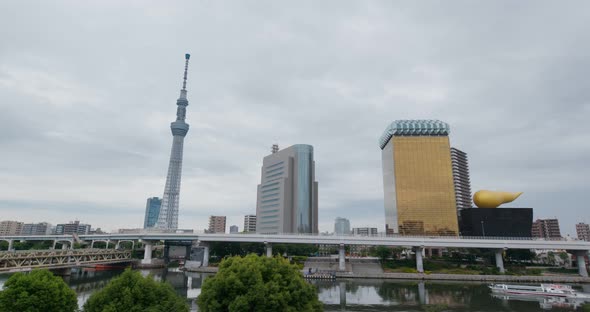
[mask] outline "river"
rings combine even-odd
[[[493,297],[490,293],[486,284],[469,282],[407,281],[372,279],[347,279],[332,281],[311,281],[318,288],[319,298],[324,304],[325,311],[405,311],[410,312],[487,311],[491,312],[508,311],[522,312],[537,311],[589,311],[581,309],[584,302],[578,302],[564,299],[504,298]],[[178,294],[187,298],[191,306],[191,311],[198,311],[195,300],[200,293],[200,289],[203,282],[211,273],[187,273],[172,269],[167,270],[139,270],[144,275],[152,274],[157,280],[164,280],[170,283]],[[113,278],[123,271],[92,271],[84,270],[64,278],[70,287],[77,292],[80,306],[85,302],[92,293],[103,287]],[[577,290],[590,293],[590,285],[573,285]],[[0,275],[0,288],[10,275]]]

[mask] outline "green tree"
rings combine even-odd
[[[269,258],[251,254],[244,257],[233,257],[224,259],[221,263],[217,274],[205,280],[198,300],[199,310],[203,312],[240,311],[322,311],[322,306],[319,301],[314,287],[305,281],[296,266],[289,264],[288,260],[279,257]]]
[[[4,285],[4,290],[0,292],[0,312],[72,312],[78,310],[76,293],[59,277],[55,276],[50,272],[46,270],[34,270],[27,274],[21,273],[16,273],[9,278]]]
[[[378,246],[374,248],[374,255],[379,258],[382,263],[383,263],[392,255],[392,251],[391,248],[384,246]]]
[[[87,302],[84,305],[84,312],[116,312],[120,311],[131,312],[166,312],[171,311],[188,312],[189,308],[185,299],[178,296],[170,285],[164,282],[157,282],[150,276],[144,277],[138,272],[127,269],[123,274],[109,282],[103,289],[91,295]]]

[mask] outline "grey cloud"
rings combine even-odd
[[[572,233],[586,189],[590,151],[587,117],[590,111],[588,90],[585,86],[590,40],[586,25],[590,14],[586,2],[505,1],[481,3],[461,1],[451,3],[304,1],[290,3],[211,1],[195,3],[39,3],[33,7],[19,3],[0,3],[0,27],[11,30],[2,33],[0,51],[0,200],[53,202],[43,197],[62,192],[58,187],[73,186],[91,201],[81,205],[78,197],[64,191],[62,208],[54,213],[64,219],[79,212],[126,206],[124,222],[142,224],[144,199],[162,193],[171,140],[169,122],[173,121],[180,82],[183,52],[191,52],[187,122],[192,126],[186,139],[181,211],[186,227],[205,228],[207,214],[226,213],[236,224],[242,214],[253,212],[262,159],[276,141],[283,147],[297,143],[314,144],[320,192],[321,230],[331,230],[334,216],[343,216],[383,228],[381,162],[377,139],[388,124],[394,119],[437,118],[452,124],[451,143],[469,154],[474,188],[518,188],[526,193],[516,204],[534,207],[538,217],[550,215],[554,207],[561,207],[564,232]],[[26,182],[11,183],[10,178],[26,176],[36,194],[13,189]],[[104,229],[125,226],[106,217],[95,216]],[[368,207],[371,216],[361,220],[357,207]],[[60,183],[39,185],[54,175]],[[0,205],[0,214],[14,213],[13,209]],[[567,201],[559,199],[562,192],[568,193]],[[24,20],[20,12],[29,12]]]

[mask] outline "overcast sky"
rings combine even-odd
[[[559,217],[562,234],[575,234],[575,222],[590,221],[590,134],[590,84],[590,3],[583,1],[299,1],[167,1],[0,1],[0,220],[61,223],[76,219],[108,230],[142,227],[146,197],[162,197],[172,138],[168,124],[175,119],[185,53],[192,53],[189,71],[187,121],[191,127],[185,140],[179,228],[205,229],[209,215],[228,215],[228,225],[243,227],[243,215],[255,213],[256,191],[263,157],[269,154],[272,143],[285,147],[299,143],[314,145],[319,195],[320,231],[332,231],[335,216],[350,218],[352,227],[371,226],[384,230],[381,154],[377,140],[389,123],[397,119],[439,119],[451,124],[451,144],[469,154],[472,190],[486,189],[525,192],[518,200],[508,206],[533,207],[535,218]]]

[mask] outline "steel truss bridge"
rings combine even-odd
[[[86,265],[126,262],[131,261],[131,250],[99,249],[71,249],[67,250],[35,250],[13,251],[4,251],[0,252],[0,272],[7,272],[26,271],[38,268],[56,269],[74,267]]]

